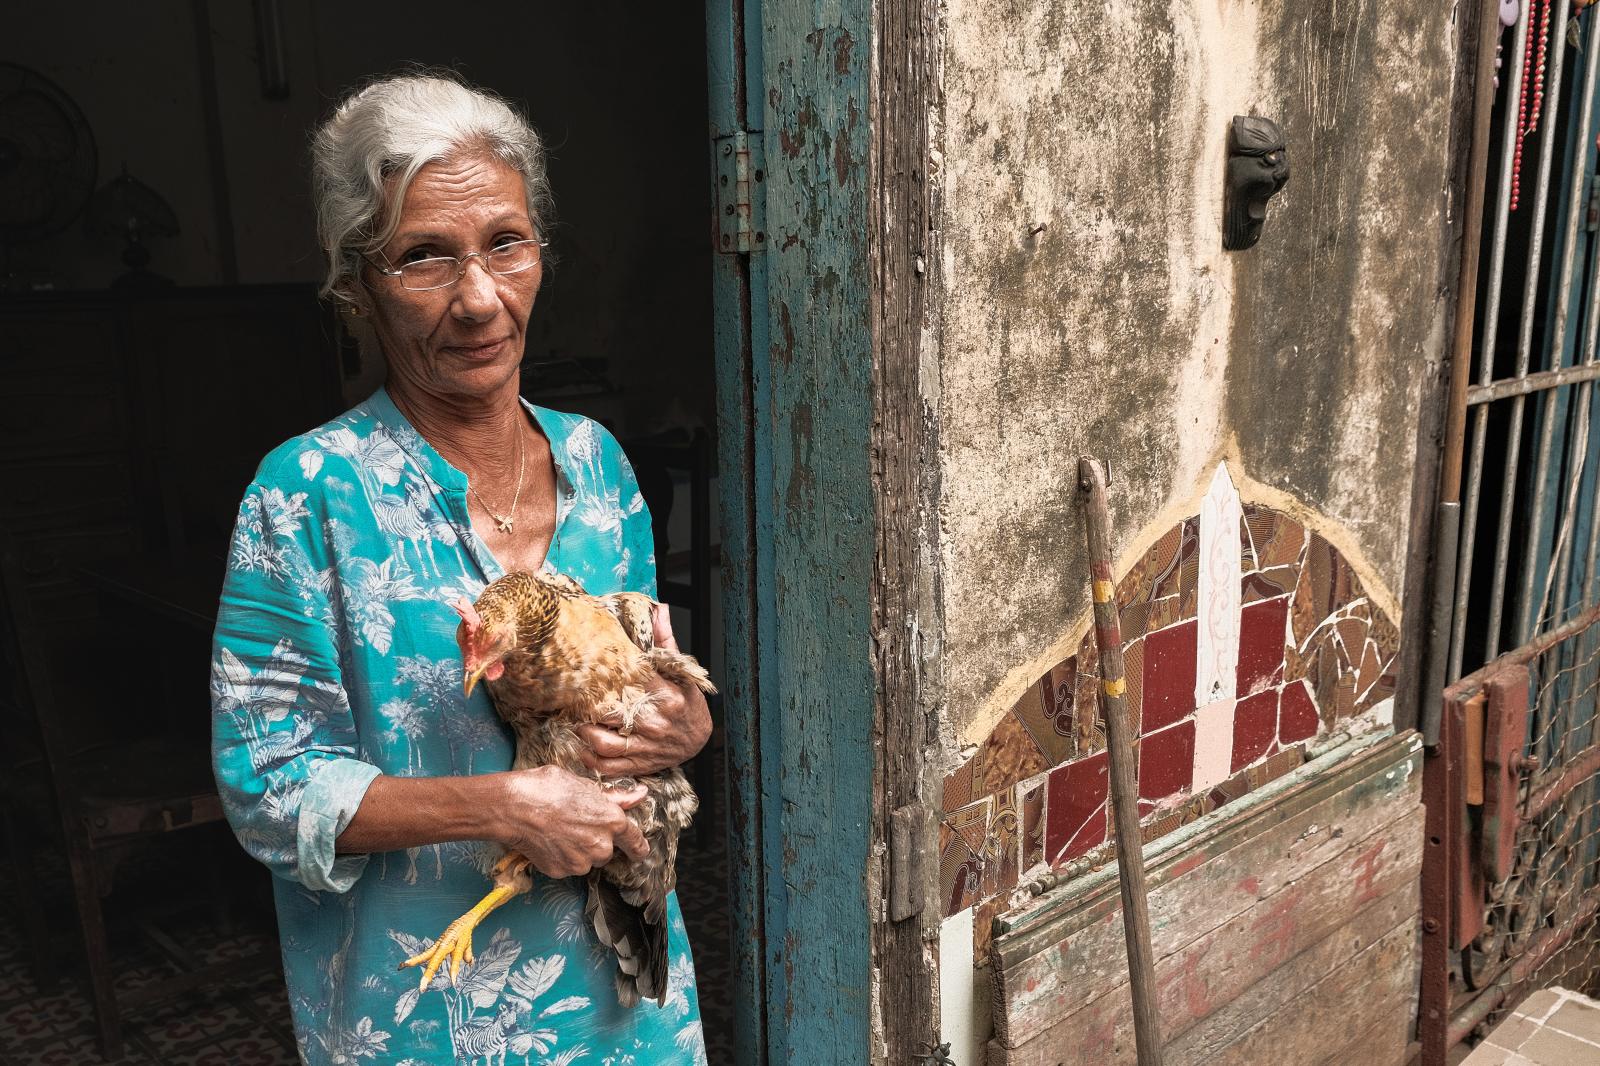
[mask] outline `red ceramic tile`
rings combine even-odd
[[[1280,744],[1286,745],[1315,736],[1319,725],[1318,710],[1303,680],[1286,687],[1283,691],[1278,732]]]
[[[1280,597],[1250,604],[1241,610],[1238,666],[1237,671],[1237,695],[1244,697],[1263,691],[1281,682],[1284,667],[1287,613],[1289,605],[1288,597]]]
[[[1268,690],[1243,699],[1236,703],[1233,726],[1233,744],[1230,768],[1230,773],[1235,773],[1265,755],[1276,737],[1278,724],[1278,691]]]
[[[1048,779],[1045,820],[1045,854],[1051,864],[1055,865],[1087,852],[1105,840],[1108,782],[1108,754],[1102,751],[1052,770]]]
[[[1143,715],[1141,732],[1146,733],[1169,725],[1189,715],[1194,709],[1194,693],[1196,673],[1196,637],[1197,623],[1190,621],[1149,635],[1145,639],[1143,670]]]
[[[1190,788],[1192,783],[1195,745],[1195,726],[1191,720],[1148,735],[1141,739],[1139,757],[1139,794],[1143,799],[1159,800]]]

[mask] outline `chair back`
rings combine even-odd
[[[5,683],[0,685],[0,730],[7,755],[7,772],[14,773],[29,761],[25,755],[29,738],[35,738],[42,751],[54,793],[63,813],[70,809],[69,790],[60,775],[71,749],[66,723],[62,721],[55,702],[48,664],[34,614],[21,549],[15,540],[0,529],[0,653],[5,664]]]

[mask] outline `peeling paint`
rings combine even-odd
[[[975,741],[1045,667],[1069,654],[1088,606],[1074,471],[1080,453],[1110,457],[1118,558],[1132,560],[1196,500],[1219,459],[1226,459],[1242,495],[1306,517],[1346,556],[1392,619],[1400,616],[1390,590],[1402,586],[1418,393],[1428,365],[1440,358],[1445,142],[1415,132],[1446,127],[1452,60],[1448,19],[1397,0],[1326,4],[1303,0],[1156,0],[1094,7],[949,0],[944,6],[943,99],[937,120],[939,370],[930,398],[938,413],[946,738]],[[1219,245],[1227,121],[1245,112],[1274,116],[1288,133],[1293,180],[1272,204],[1261,245],[1247,253],[1224,253]]]

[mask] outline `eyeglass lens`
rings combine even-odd
[[[486,267],[495,274],[508,274],[528,270],[540,261],[541,244],[537,240],[511,242],[484,253],[470,253],[464,257],[435,257],[402,264],[398,269],[403,286],[414,291],[444,287],[455,283],[465,272],[467,260],[475,256],[483,260]]]

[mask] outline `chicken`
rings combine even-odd
[[[461,617],[456,637],[463,654],[467,694],[483,679],[498,713],[516,734],[515,769],[552,765],[599,780],[580,757],[587,747],[574,727],[620,717],[624,735],[655,698],[649,687],[656,676],[678,685],[691,684],[708,694],[716,691],[706,672],[690,655],[654,646],[651,598],[634,592],[589,597],[577,581],[561,575],[512,572],[487,586],[474,604],[462,599],[452,605]],[[699,803],[681,770],[675,768],[638,778],[648,795],[627,812],[649,844],[648,858],[636,862],[619,850],[610,862],[588,874],[586,912],[600,941],[617,955],[616,990],[620,1004],[631,1007],[644,997],[665,1004],[668,965],[666,897],[675,885],[675,860],[679,835],[688,825]],[[494,868],[493,889],[425,951],[405,961],[401,967],[423,965],[422,988],[446,961],[453,982],[463,963],[472,961],[471,934],[488,913],[533,886],[533,864],[521,854],[507,853]],[[605,781],[609,787],[635,788],[632,778]]]

